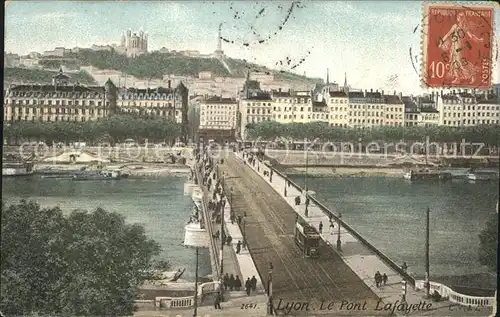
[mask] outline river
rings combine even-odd
[[[308,186],[325,205],[342,212],[343,219],[368,240],[397,263],[407,262],[411,274],[421,278],[425,272],[425,211],[428,206],[431,211],[430,240],[431,280],[440,281],[460,285],[491,288],[496,286],[496,276],[478,263],[479,233],[484,228],[489,215],[494,213],[498,195],[498,183],[492,182],[475,184],[458,181],[443,183],[410,183],[398,178],[385,177],[341,178],[335,177],[308,178]],[[24,199],[36,200],[41,206],[59,206],[65,213],[75,209],[92,210],[99,207],[125,215],[127,222],[143,224],[149,237],[160,243],[162,250],[160,257],[171,261],[174,269],[186,267],[185,279],[194,281],[195,251],[182,246],[184,234],[184,225],[189,216],[192,204],[191,197],[183,195],[184,177],[167,176],[158,178],[128,179],[106,182],[99,181],[77,182],[69,180],[30,178],[3,178],[3,198],[6,203],[12,203]],[[200,253],[200,276],[206,276],[211,272],[208,248]],[[304,185],[304,176],[291,176],[300,185]]]
[[[172,270],[185,267],[186,271],[182,279],[194,281],[195,273],[195,249],[185,247],[181,245],[184,239],[184,226],[190,215],[193,204],[191,197],[183,194],[186,177],[169,176],[146,179],[125,179],[117,181],[78,181],[55,179],[42,179],[37,176],[27,178],[3,178],[2,183],[3,187],[2,192],[3,201],[7,204],[16,203],[21,199],[34,200],[43,207],[50,207],[59,206],[64,212],[68,213],[75,209],[82,209],[90,211],[100,207],[110,212],[116,212],[124,216],[128,223],[138,223],[143,225],[149,238],[156,240],[163,248],[158,258],[169,260],[172,264]],[[200,249],[200,276],[211,274],[210,259],[208,249]]]
[[[426,209],[430,207],[430,270],[431,280],[448,282],[457,285],[491,288],[496,288],[496,276],[478,263],[479,235],[490,215],[495,213],[499,189],[498,182],[471,183],[461,180],[443,183],[411,183],[399,178],[387,177],[308,177],[308,188],[316,192],[316,197],[331,210],[341,211],[343,219],[375,246],[397,263],[407,262],[409,272],[418,277],[423,277],[425,273],[425,221]],[[306,180],[303,175],[290,176],[298,185],[303,186]]]

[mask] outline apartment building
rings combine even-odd
[[[205,140],[215,140],[220,143],[228,141],[234,141],[236,137],[236,132],[238,129],[238,103],[236,99],[232,98],[224,98],[221,96],[213,96],[211,97],[207,97],[200,101],[199,106],[199,117],[198,135]]]
[[[175,88],[170,87],[172,82],[168,81],[168,87],[147,88],[143,89],[133,88],[120,88],[118,94],[117,106],[121,113],[132,113],[140,115],[149,116],[173,120],[178,123],[187,123],[188,101],[188,92],[186,87],[181,83]]]
[[[6,122],[19,121],[45,121],[49,122],[64,121],[76,121],[83,122],[105,117],[116,111],[116,100],[117,90],[115,85],[109,80],[102,86],[84,86],[77,84],[69,84],[69,77],[61,72],[54,76],[52,85],[15,85],[10,87],[5,91],[4,102],[4,119]]]
[[[453,90],[445,95],[442,91],[437,97],[437,109],[439,113],[439,125],[450,126],[471,126],[481,124],[500,124],[500,104],[499,97],[495,94],[493,90],[484,91],[480,93],[473,91],[457,91]]]

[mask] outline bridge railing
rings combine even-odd
[[[402,268],[374,246],[365,239],[356,231],[344,221],[341,219],[325,206],[314,197],[310,197],[310,200],[316,204],[326,215],[334,219],[352,235],[355,237],[366,246],[388,265],[400,275],[404,277],[414,288],[415,286],[415,279],[405,272]],[[286,180],[299,191],[304,191],[301,187],[290,179],[285,175],[268,164],[260,160],[261,164],[262,163]]]
[[[442,297],[446,297],[451,302],[462,305],[468,306],[472,306],[493,307],[496,301],[494,297],[480,297],[461,294],[455,291],[446,285],[435,282],[430,282],[430,291],[431,295],[436,290]],[[425,289],[425,281],[421,280],[417,280],[415,286],[417,290]]]
[[[145,305],[154,302],[156,309],[165,308],[188,308],[194,306],[194,294],[193,296],[179,297],[156,297],[155,300],[136,300],[135,303]],[[199,287],[198,296],[201,297],[208,294],[212,294],[218,292],[220,287],[220,283],[216,282],[208,282],[200,285]]]
[[[211,218],[208,213],[208,208],[205,202],[205,196],[202,183],[204,179],[200,175],[198,168],[198,163],[195,163],[194,166],[196,178],[199,186],[202,191],[203,195],[202,202],[202,211],[204,219],[204,223],[208,233],[210,242],[211,255],[213,256],[214,261],[214,268],[215,272],[214,277],[220,278],[220,268],[219,257],[215,245],[212,225]]]

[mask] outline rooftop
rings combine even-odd
[[[224,98],[220,96],[213,96],[204,100],[204,102],[208,104],[212,103],[217,104],[237,104],[237,102],[235,99],[231,98]]]

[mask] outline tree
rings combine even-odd
[[[152,267],[152,258],[159,253],[160,247],[155,241],[147,239],[143,226],[126,224],[124,218],[119,214],[107,212],[100,208],[91,213],[84,211],[74,211],[66,217],[59,208],[43,208],[33,202],[23,201],[7,207],[2,203],[1,216],[1,293],[0,310],[6,314],[19,315],[39,314],[44,315],[94,315],[131,315],[134,310],[134,301],[137,295],[137,287]]]
[[[479,235],[480,243],[479,256],[479,260],[481,264],[488,266],[488,268],[492,270],[496,270],[497,264],[497,256],[498,234],[498,214],[493,214],[487,222],[485,227]]]

